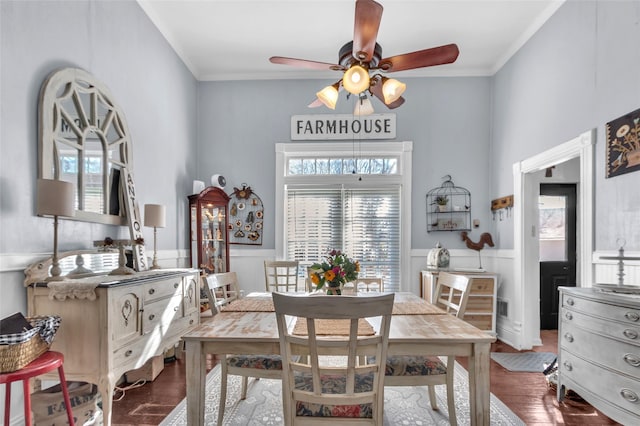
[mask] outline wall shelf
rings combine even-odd
[[[467,231],[471,230],[471,199],[470,192],[466,189],[462,187],[457,187],[451,179],[451,176],[447,175],[442,185],[429,191],[426,196],[427,226],[427,232],[440,231]]]

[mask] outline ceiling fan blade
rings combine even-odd
[[[373,0],[356,0],[353,46],[353,57],[360,61],[369,62],[373,57],[378,32],[383,10],[383,6]]]
[[[381,60],[377,68],[390,72],[394,72],[432,66],[446,64],[455,62],[459,54],[458,48],[456,44],[449,44],[443,46],[417,51],[385,58]]]
[[[385,104],[384,96],[382,90],[382,78],[378,75],[374,77],[372,84],[368,87],[370,92],[390,109],[394,109],[402,105],[405,101],[405,99],[401,97],[395,101],[389,104]]]
[[[268,60],[272,63],[312,69],[341,71],[346,69],[342,65],[336,64],[313,61],[309,60],[292,58],[277,56],[273,56]]]

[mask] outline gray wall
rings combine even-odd
[[[433,247],[438,239],[447,248],[463,248],[464,244],[457,233],[445,232],[426,233],[426,192],[442,184],[442,177],[449,174],[457,185],[469,189],[472,197],[472,217],[481,220],[479,231],[488,231],[490,226],[489,198],[490,158],[489,139],[491,83],[488,77],[458,78],[402,79],[407,83],[406,104],[392,112],[377,100],[372,101],[377,113],[394,112],[397,116],[397,141],[413,141],[413,177],[411,244],[412,249],[425,249]],[[347,100],[345,92],[341,93],[335,112],[323,107],[315,109],[306,108],[317,91],[331,82],[320,80],[275,80],[242,82],[200,82],[199,87],[198,122],[199,153],[198,158],[198,178],[208,183],[213,173],[221,173],[226,177],[228,192],[246,182],[261,198],[265,206],[265,224],[262,248],[274,249],[275,142],[290,142],[290,116],[300,114],[352,114],[354,97]],[[351,146],[353,140],[343,141]],[[256,246],[245,246],[248,251]]]
[[[606,123],[640,107],[640,24],[640,1],[568,1],[494,77],[494,109],[492,127],[492,142],[493,162],[491,199],[514,193],[512,164],[567,141],[590,129],[597,128],[595,164],[595,250],[616,250],[616,238],[623,237],[627,240],[625,250],[640,251],[640,173],[636,172],[605,179]],[[513,248],[512,220],[496,224],[499,246],[505,248]]]
[[[37,105],[40,86],[49,73],[63,67],[76,67],[85,69],[106,85],[122,108],[128,121],[133,143],[133,170],[140,209],[146,203],[167,204],[167,228],[159,230],[159,249],[186,248],[187,232],[186,195],[190,193],[196,165],[196,134],[197,82],[136,2],[71,1],[13,1],[1,0],[0,174],[0,261],[7,255],[48,253],[52,251],[52,220],[35,216],[35,185],[37,177]],[[59,250],[90,248],[93,240],[128,236],[128,228],[62,220],[59,229]],[[21,285],[24,275],[20,269],[8,272],[4,267],[0,279],[1,302],[0,317],[26,308],[25,292]],[[152,239],[152,231],[147,227],[144,232],[148,242]]]

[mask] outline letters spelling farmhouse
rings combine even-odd
[[[393,139],[396,135],[396,118],[395,114],[374,114],[367,116],[359,117],[347,114],[332,115],[328,114],[320,115],[296,115],[291,117],[291,140],[349,140],[355,137],[362,139]]]

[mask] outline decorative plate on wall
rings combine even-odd
[[[263,221],[264,210],[262,202],[259,196],[252,191],[246,184],[242,184],[242,188],[234,188],[233,192],[229,194],[230,198],[229,205],[230,219],[230,223],[235,223],[237,231],[229,235],[229,244],[262,245]]]

